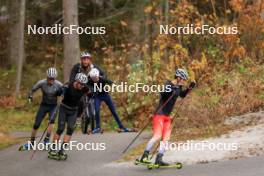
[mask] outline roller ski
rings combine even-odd
[[[133,132],[137,132],[137,129],[133,128],[118,128],[117,131],[118,133],[122,133]]]
[[[136,165],[140,165],[147,166],[152,163],[149,161],[142,161],[138,159],[136,159],[134,163]]]
[[[61,151],[57,152],[57,151],[50,150],[48,153],[48,158],[53,159],[58,161],[62,160],[66,161],[64,160],[67,160],[67,156],[68,157],[66,153]]]
[[[151,162],[149,159],[149,152],[147,151],[145,151],[142,156],[141,159],[136,159],[134,163],[136,165],[141,165],[146,166],[152,163]]]
[[[183,165],[182,163],[177,163],[165,165],[161,165],[153,163],[152,164],[148,164],[147,167],[150,171],[152,169],[167,168],[173,168],[180,169],[184,166]]]
[[[156,159],[155,163],[151,164],[148,164],[147,167],[149,170],[153,169],[166,168],[172,168],[181,169],[183,165],[181,164],[183,163],[179,163],[171,164],[167,163],[162,160],[163,154],[161,154],[159,153],[156,158]]]

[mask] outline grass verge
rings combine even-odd
[[[216,125],[211,125],[207,127],[201,128],[194,128],[178,129],[174,129],[171,137],[171,141],[176,142],[184,141],[189,140],[201,140],[206,139],[212,137],[217,137],[227,133],[233,130],[238,129],[243,127],[242,125],[238,126],[219,124],[214,124]],[[138,145],[128,152],[119,160],[116,162],[124,162],[132,160],[134,160],[140,156],[141,156],[144,150],[147,143],[147,141],[144,142]],[[157,143],[155,146],[159,145]]]

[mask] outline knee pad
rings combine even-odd
[[[67,129],[67,130],[66,134],[70,136],[72,135],[74,131],[74,127],[72,127],[68,126]]]

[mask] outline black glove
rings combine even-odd
[[[192,90],[196,85],[196,84],[193,80],[189,85],[188,89]]]

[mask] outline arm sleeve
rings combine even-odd
[[[187,96],[187,95],[190,90],[190,89],[187,88],[187,89],[181,91],[180,93],[180,97],[183,98]]]
[[[41,86],[43,84],[43,80],[41,80],[37,82],[32,88],[29,92],[28,95],[28,97],[32,97],[34,92],[38,90]]]

